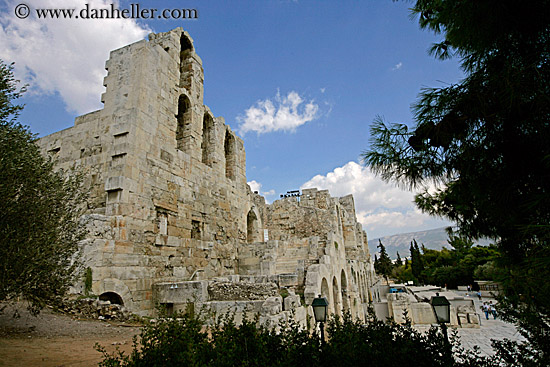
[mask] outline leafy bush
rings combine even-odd
[[[82,188],[83,176],[77,169],[65,172],[54,170],[54,160],[42,156],[40,149],[35,142],[36,136],[28,128],[17,121],[23,106],[14,104],[26,88],[18,89],[18,84],[13,75],[13,64],[6,64],[0,59],[0,254],[0,302],[14,302],[21,298],[28,300],[31,313],[36,314],[48,303],[56,303],[74,282],[78,272],[78,242],[86,236],[86,229],[81,217],[84,212],[86,200],[86,190]]]
[[[92,270],[89,266],[85,269],[84,276],[84,294],[85,296],[89,296],[91,294],[92,288],[93,277]]]
[[[328,339],[322,345],[317,334],[313,334],[293,322],[279,325],[279,332],[258,323],[258,320],[244,320],[241,326],[236,325],[232,317],[227,317],[212,327],[207,327],[196,317],[179,314],[177,318],[162,320],[144,327],[138,340],[134,339],[133,350],[129,356],[117,351],[110,356],[102,347],[97,348],[104,353],[104,360],[99,364],[104,367],[123,366],[255,366],[267,367],[360,366],[458,366],[462,367],[477,366],[498,366],[503,359],[484,357],[460,347],[456,333],[451,335],[448,342],[436,327],[424,334],[417,331],[409,324],[400,325],[391,321],[383,322],[371,318],[365,323],[354,321],[348,316],[341,319],[332,319],[327,326]]]

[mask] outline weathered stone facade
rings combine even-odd
[[[363,317],[374,272],[368,251],[366,235],[357,221],[352,197],[332,198],[327,191],[303,190],[302,196],[281,199],[268,206],[260,195],[252,193],[246,182],[244,142],[203,103],[203,68],[189,35],[179,28],[169,32],[150,35],[148,41],[144,40],[111,52],[106,68],[108,73],[104,80],[103,109],[78,117],[75,126],[42,138],[38,142],[44,153],[54,157],[59,168],[67,170],[78,167],[86,171],[86,183],[91,192],[87,216],[90,233],[82,245],[85,266],[93,269],[92,291],[106,299],[120,300],[133,312],[144,315],[152,314],[159,303],[170,309],[206,308],[216,312],[232,309],[246,313],[259,312],[274,319],[288,316],[291,309],[296,318],[305,319],[306,307],[318,293],[330,299],[331,311],[338,313],[348,310],[358,317]],[[223,282],[240,292],[221,292]]]

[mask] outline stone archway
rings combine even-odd
[[[228,129],[226,132],[224,143],[225,167],[226,177],[232,180],[235,180],[236,160],[236,156],[235,139],[233,135],[232,135]]]
[[[177,149],[185,151],[187,142],[185,139],[185,133],[188,129],[188,127],[191,123],[191,103],[189,99],[185,94],[180,94],[178,101],[178,111],[176,117],[177,122],[176,131],[176,139]]]
[[[351,312],[350,307],[349,299],[347,282],[347,278],[344,270],[342,268],[341,275],[341,283],[340,281],[341,287],[341,291],[342,301],[343,311],[346,312]]]
[[[129,288],[127,287],[125,283],[118,279],[112,278],[106,278],[100,282],[98,289],[96,294],[99,294],[103,296],[105,300],[120,302],[119,304],[124,305],[129,311],[136,312],[133,302]]]
[[[247,216],[247,243],[251,243],[259,241],[258,236],[259,238],[259,221],[258,216],[255,211],[253,207],[248,213]]]
[[[333,293],[332,291],[333,296],[334,312],[336,315],[341,316],[341,307],[339,295],[339,291],[338,282],[336,276],[334,276],[333,279],[333,285],[332,283],[333,289]]]
[[[331,313],[333,308],[333,302],[331,302],[332,297],[331,296],[329,287],[327,279],[323,277],[321,284],[321,296],[327,298],[327,299],[329,303],[328,312]]]
[[[212,167],[212,158],[213,152],[212,141],[212,137],[214,129],[214,121],[211,115],[207,111],[203,117],[202,140],[201,144],[202,156],[202,162],[208,166]]]
[[[102,301],[108,301],[112,304],[117,304],[123,306],[124,306],[124,302],[121,296],[118,294],[114,292],[103,292],[98,298]]]

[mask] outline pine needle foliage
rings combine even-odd
[[[550,186],[550,44],[550,0],[520,2],[511,0],[416,0],[412,4],[411,17],[419,22],[420,27],[441,36],[441,41],[431,46],[430,53],[440,59],[459,57],[465,76],[462,81],[446,87],[423,89],[413,106],[414,124],[388,123],[379,117],[372,123],[370,148],[363,155],[363,162],[384,179],[422,192],[414,199],[421,211],[456,222],[460,235],[474,239],[485,237],[496,241],[503,256],[497,264],[505,275],[499,280],[505,293],[501,301],[505,315],[522,327],[521,331],[533,341],[547,339],[550,335]],[[539,343],[540,350],[550,362],[550,346]],[[435,192],[424,188],[435,182],[438,188]]]

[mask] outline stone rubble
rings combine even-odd
[[[132,313],[123,306],[118,304],[113,304],[109,301],[102,301],[97,298],[81,298],[74,300],[65,300],[59,309],[65,313],[80,317],[91,319],[107,320],[124,322],[129,320],[133,317]]]

